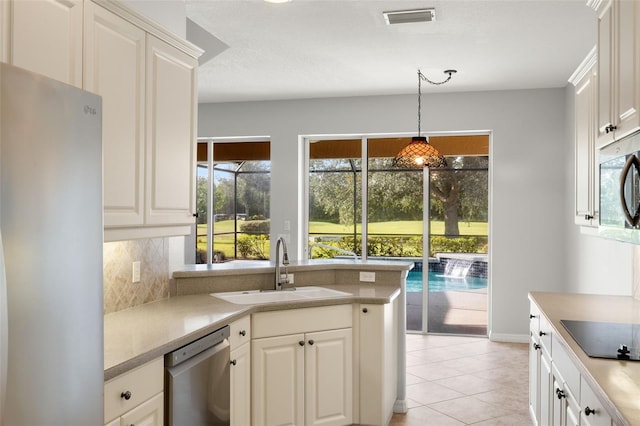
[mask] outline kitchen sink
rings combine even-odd
[[[229,292],[213,293],[210,295],[235,304],[257,304],[303,300],[308,300],[337,297],[349,296],[352,294],[323,287],[313,286],[305,286],[279,291],[262,291],[258,290]]]

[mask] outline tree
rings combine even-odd
[[[460,236],[459,228],[460,214],[464,211],[471,216],[482,211],[486,212],[488,208],[488,182],[486,172],[469,171],[464,169],[486,169],[488,165],[488,157],[456,157],[449,159],[450,164],[447,169],[431,169],[431,193],[441,204],[442,214],[445,227],[444,231],[446,236]]]
[[[324,172],[310,173],[309,189],[311,194],[310,199],[310,215],[309,220],[326,220],[337,221],[342,225],[353,224],[355,220],[360,221],[361,194],[360,196],[361,179],[360,172],[349,168],[345,168],[345,160],[323,160],[318,168]]]
[[[269,218],[270,200],[270,183],[269,162],[246,162],[241,167],[238,174],[238,201],[238,213],[246,213],[249,217],[253,216]]]
[[[205,176],[197,176],[196,195],[196,209],[198,216],[198,223],[207,223],[207,209],[208,199],[207,195],[208,185],[208,178]]]

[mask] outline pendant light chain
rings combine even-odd
[[[425,81],[433,85],[442,85],[446,83],[451,80],[453,74],[458,71],[450,69],[443,72],[449,76],[445,80],[437,82],[431,80],[422,73],[420,69],[418,69],[418,136],[421,136],[421,81]]]
[[[421,84],[423,80],[433,85],[441,85],[446,83],[452,78],[452,74],[456,73],[456,70],[447,70],[443,71],[449,76],[443,81],[439,82],[435,82],[429,79],[418,69],[418,135],[411,138],[411,142],[400,150],[393,160],[393,167],[408,168],[441,167],[446,167],[447,165],[445,157],[439,153],[437,149],[430,145],[427,138],[421,136]]]
[[[423,75],[422,74],[420,70],[418,70],[418,136],[421,136],[421,83]]]

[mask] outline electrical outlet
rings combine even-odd
[[[134,261],[132,265],[132,283],[136,283],[140,282],[141,276],[141,262],[139,261]]]
[[[288,283],[290,284],[294,284],[294,274],[292,273],[288,274],[287,275]]]
[[[375,282],[375,272],[365,272],[361,271],[360,274],[360,281],[363,282]]]

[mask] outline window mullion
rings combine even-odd
[[[368,238],[368,166],[368,137],[362,137],[361,160],[362,167],[361,176],[361,190],[362,194],[361,205],[361,256],[363,260],[366,260],[368,256],[367,244]],[[354,207],[354,215],[355,216],[355,206]],[[354,217],[354,223],[356,222],[355,217]]]

